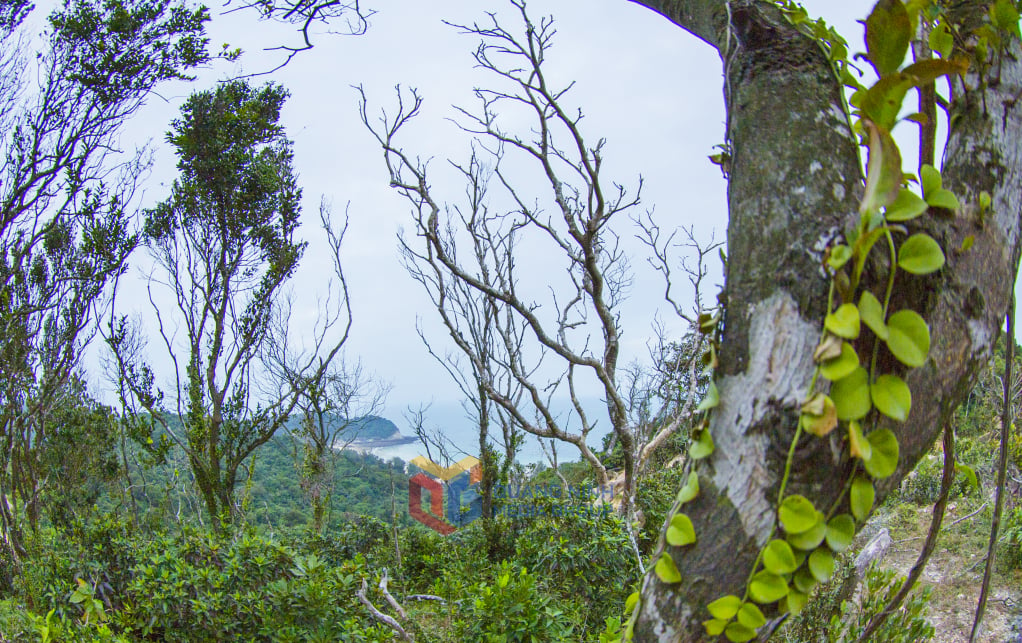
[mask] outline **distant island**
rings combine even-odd
[[[397,446],[416,442],[418,438],[403,436],[396,425],[388,419],[373,415],[369,415],[350,420],[334,414],[327,414],[326,421],[329,425],[338,427],[346,425],[333,446],[337,449],[350,449],[363,452],[378,448]],[[292,417],[286,424],[288,430],[293,431],[297,429],[300,418]]]

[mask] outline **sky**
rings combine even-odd
[[[332,202],[335,216],[347,210],[350,219],[343,259],[349,283],[355,321],[345,355],[392,386],[383,414],[407,432],[402,417],[407,407],[433,403],[432,424],[460,435],[469,426],[458,408],[459,393],[445,372],[427,353],[415,331],[417,321],[439,350],[451,348],[424,293],[401,266],[396,235],[413,224],[408,204],[390,187],[380,147],[359,120],[354,84],[364,86],[372,114],[393,105],[395,84],[417,88],[425,100],[422,114],[401,139],[407,150],[433,161],[434,185],[441,193],[457,197],[462,187],[444,168],[444,159],[465,159],[470,139],[448,120],[455,106],[474,107],[473,88],[492,82],[471,60],[478,37],[460,34],[442,21],[464,24],[484,20],[488,10],[517,25],[509,4],[501,0],[393,1],[381,4],[363,37],[317,33],[314,49],[299,54],[284,69],[251,80],[279,82],[292,92],[281,121],[293,142],[306,221],[300,233],[311,244],[293,284],[296,330],[310,329],[329,268],[317,214],[321,198]],[[583,131],[590,141],[606,138],[604,177],[630,187],[643,177],[641,213],[649,210],[664,230],[692,226],[698,239],[723,238],[726,228],[726,186],[719,169],[706,158],[724,138],[721,64],[716,52],[654,12],[625,0],[537,0],[528,6],[533,17],[553,15],[558,32],[546,72],[554,84],[576,83],[563,102],[584,112]],[[122,140],[134,145],[150,139],[156,150],[155,164],[141,203],[149,206],[165,198],[175,175],[175,157],[162,137],[188,93],[231,77],[271,70],[282,60],[281,52],[265,50],[296,39],[292,27],[259,21],[253,11],[227,13],[215,6],[210,30],[213,50],[223,43],[245,50],[238,63],[219,62],[200,72],[196,83],[168,86],[125,128]],[[683,328],[663,301],[663,281],[641,257],[642,247],[631,240],[634,231],[626,224],[619,229],[633,256],[633,284],[622,312],[624,363],[648,360],[648,345],[657,319],[673,333]],[[853,52],[863,47],[860,20],[868,13],[871,2],[815,0],[804,3],[812,15],[820,15],[846,35]],[[144,294],[145,261],[139,260],[121,289],[126,295],[120,311],[149,315]],[[541,256],[523,272],[539,300],[552,279],[543,269]],[[538,198],[547,198],[542,185],[528,186]]]

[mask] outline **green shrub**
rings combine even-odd
[[[456,625],[457,640],[484,643],[506,643],[560,641],[576,640],[570,617],[553,605],[553,599],[538,588],[536,576],[528,572],[524,567],[519,569],[506,561],[498,567],[493,583],[483,582],[474,586],[470,595],[470,603],[465,610],[465,618]]]
[[[553,514],[524,520],[516,539],[514,561],[539,575],[547,586],[564,601],[578,606],[581,633],[587,635],[601,631],[605,626],[605,617],[617,615],[624,600],[638,581],[637,563],[624,523],[613,513],[590,511],[595,508],[587,504],[567,505],[548,501],[546,508]]]
[[[191,533],[179,538],[160,538],[140,560],[125,591],[124,606],[115,616],[118,626],[138,636],[165,641],[234,640],[279,641],[361,641],[387,640],[387,633],[368,621],[355,599],[355,590],[367,572],[362,557],[335,565],[314,553],[304,554],[284,545],[248,532],[229,540],[206,533]]]
[[[784,625],[780,639],[788,643],[841,643],[857,640],[872,617],[884,609],[901,587],[905,579],[892,571],[871,566],[861,584],[857,600],[851,600],[850,596],[854,590],[855,569],[850,557],[841,556],[830,582],[817,586],[808,605]],[[891,615],[871,640],[893,643],[915,643],[932,639],[934,630],[924,617],[930,593],[930,588],[916,588],[908,595],[901,608]]]
[[[900,589],[905,579],[892,570],[880,570],[872,566],[867,573],[858,602],[846,601],[842,604],[840,615],[832,616],[828,641],[858,640],[871,618],[883,610]],[[927,587],[914,589],[905,600],[900,608],[890,616],[874,635],[874,640],[890,643],[916,643],[933,639],[935,628],[924,618],[931,590]]]

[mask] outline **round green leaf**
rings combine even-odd
[[[835,563],[832,553],[827,548],[818,548],[810,554],[808,561],[810,571],[816,580],[820,582],[828,582],[833,574]]]
[[[826,526],[825,517],[822,512],[816,512],[816,518],[817,520],[813,527],[806,531],[798,534],[789,534],[786,539],[791,545],[797,549],[805,551],[813,550],[823,542],[826,532]]]
[[[679,505],[689,502],[697,497],[699,493],[699,486],[698,477],[694,469],[690,474],[685,484],[678,493],[677,500]]]
[[[912,236],[903,243],[898,251],[898,266],[909,273],[921,275],[929,274],[938,270],[945,264],[945,257],[938,243],[931,237],[923,233],[919,233]]]
[[[808,601],[808,594],[794,589],[788,592],[790,593],[785,598],[782,605],[782,608],[793,615],[797,614],[804,608]]]
[[[671,557],[667,553],[663,553],[656,564],[654,571],[661,581],[668,584],[676,583],[681,581],[681,575],[676,565]]]
[[[832,313],[826,316],[824,324],[826,329],[835,335],[848,339],[854,339],[858,337],[860,330],[860,323],[858,310],[855,305],[848,303],[840,306]]]
[[[746,603],[742,605],[737,614],[737,621],[746,627],[755,630],[766,624],[766,618],[758,607],[752,603]]]
[[[840,269],[852,256],[852,251],[848,246],[842,244],[832,248],[827,261],[829,266],[834,270]]]
[[[933,165],[925,164],[920,169],[920,180],[924,198],[935,193],[942,188],[942,178],[940,173]]]
[[[714,637],[718,636],[723,633],[725,628],[728,623],[726,620],[716,619],[711,619],[702,623],[708,635]]]
[[[875,296],[869,291],[864,291],[860,297],[859,308],[860,318],[876,335],[882,339],[887,339],[888,330],[884,319],[883,306]]]
[[[695,411],[700,412],[712,409],[719,405],[719,392],[715,383],[711,381],[708,387],[706,396],[697,407]]]
[[[911,408],[911,393],[909,387],[901,378],[894,375],[882,375],[871,385],[870,390],[872,401],[880,412],[896,420],[904,422],[907,418]]]
[[[888,222],[894,222],[907,221],[915,218],[924,213],[927,209],[928,205],[926,201],[908,189],[901,188],[894,202],[888,206],[885,212],[885,217]]]
[[[736,622],[732,622],[727,625],[724,632],[726,638],[733,643],[744,643],[756,638],[756,631]]]
[[[806,566],[796,572],[793,577],[793,584],[794,588],[801,592],[810,593],[817,583],[816,579],[812,575]]]
[[[812,528],[817,522],[817,511],[811,502],[802,495],[793,495],[785,498],[782,502],[778,511],[780,522],[788,534],[796,534],[804,532]]]
[[[779,575],[785,575],[793,572],[798,566],[793,550],[788,543],[782,540],[777,539],[770,541],[763,552],[763,563],[765,568],[772,573]]]
[[[705,458],[712,454],[715,447],[712,437],[708,428],[704,428],[690,444],[689,451],[689,455],[692,459],[697,460]]]
[[[673,546],[685,546],[696,542],[696,536],[693,524],[690,518],[686,514],[678,513],[673,516],[667,530],[665,538],[668,543]]]
[[[864,522],[872,509],[875,498],[875,490],[871,482],[863,476],[857,476],[853,482],[850,491],[850,505],[853,516],[860,522]]]
[[[842,342],[841,353],[837,358],[828,361],[822,364],[820,368],[821,375],[832,381],[839,380],[851,374],[859,365],[858,355],[848,342]]]
[[[885,478],[893,474],[897,467],[899,456],[899,445],[896,437],[893,432],[888,429],[881,429],[868,435],[867,439],[872,447],[872,457],[864,463],[867,472],[875,478]]]
[[[825,538],[828,546],[835,552],[839,553],[845,550],[851,543],[855,534],[855,525],[853,517],[848,514],[840,514],[832,518],[827,524],[827,529]]]
[[[777,601],[787,594],[788,590],[787,584],[783,578],[767,571],[760,571],[752,577],[749,587],[749,594],[752,599],[758,603],[763,604],[769,604]]]
[[[954,193],[942,187],[926,198],[926,202],[931,206],[943,208],[954,211],[960,210],[960,204]]]
[[[924,364],[928,354],[931,339],[928,326],[924,319],[913,310],[905,309],[894,313],[888,321],[889,335],[886,340],[888,348],[894,356],[907,366],[918,367]]]
[[[626,598],[624,612],[627,614],[631,613],[634,609],[638,602],[640,595],[638,591],[635,591]]]
[[[856,420],[865,416],[871,408],[870,394],[868,383],[868,373],[864,368],[858,367],[850,375],[835,382],[832,386],[830,396],[835,403],[838,419],[843,420]]]
[[[715,618],[726,621],[731,619],[738,613],[739,609],[742,605],[742,601],[739,597],[732,595],[726,595],[714,601],[707,605],[708,612]]]

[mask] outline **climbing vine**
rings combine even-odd
[[[987,21],[968,34],[961,34],[935,0],[879,0],[865,22],[865,52],[848,61],[847,43],[822,21],[811,21],[803,8],[787,0],[776,2],[790,22],[819,44],[841,82],[852,90],[846,106],[854,131],[867,151],[866,178],[858,225],[828,247],[822,263],[830,281],[827,312],[814,356],[815,366],[787,454],[776,500],[776,520],[750,572],[742,595],[725,595],[705,605],[709,616],[703,623],[707,634],[738,642],[753,640],[768,621],[760,606],[794,613],[801,610],[815,584],[829,580],[835,568],[835,555],[849,547],[857,529],[871,514],[876,496],[875,481],[891,476],[899,464],[899,443],[894,431],[879,426],[881,417],[905,423],[912,407],[912,392],[904,377],[907,371],[927,363],[931,330],[920,313],[910,308],[894,309],[896,287],[907,279],[933,274],[945,265],[945,254],[938,241],[924,232],[910,233],[907,223],[925,215],[942,216],[962,209],[957,196],[945,187],[939,169],[922,163],[918,176],[903,173],[901,154],[890,132],[901,119],[926,127],[929,116],[919,113],[900,118],[904,99],[910,90],[927,88],[943,77],[964,77],[971,68],[979,78],[997,61],[1010,37],[1019,38],[1019,14],[1016,1],[998,0],[990,4]],[[799,441],[830,436],[839,430],[853,463],[840,497],[825,508],[802,495],[786,493]],[[666,584],[681,583],[682,577],[666,545],[678,547],[696,546],[698,537],[691,519],[680,510],[699,495],[699,479],[694,466],[679,493],[652,570]],[[704,413],[692,437],[689,455],[692,462],[711,456],[715,447],[709,428],[709,413],[720,404],[718,388],[712,383],[698,410]],[[713,336],[706,361],[709,370],[716,368],[720,313],[701,319],[703,331]],[[926,54],[905,66],[905,57],[916,35],[923,34]],[[630,641],[639,599],[638,591],[627,599],[625,610],[631,615],[623,637]],[[877,81],[866,87],[855,64],[862,60],[873,68]],[[862,279],[867,269],[882,273],[872,289]],[[979,194],[979,216],[990,207],[989,194]],[[895,360],[879,360],[883,349]],[[724,154],[710,158],[723,166]],[[959,251],[968,251],[969,239]]]

